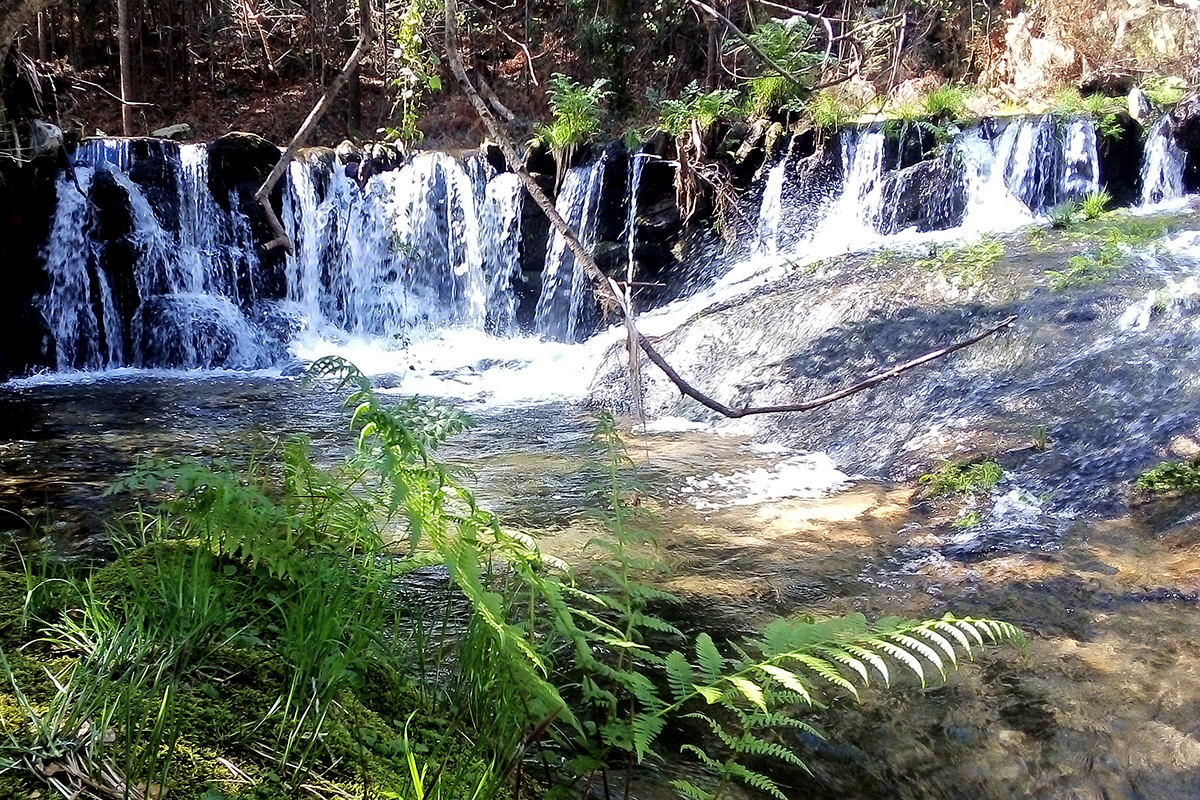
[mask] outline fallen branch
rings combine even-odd
[[[255,194],[255,198],[263,209],[275,238],[263,246],[268,250],[283,246],[289,254],[293,251],[292,244],[270,203],[270,194],[299,150],[307,140],[355,69],[372,47],[376,36],[372,22],[370,0],[359,0],[360,34],[357,44],[340,71],[331,82],[323,96],[310,112],[265,181]]]
[[[753,415],[809,411],[863,391],[917,367],[943,357],[980,341],[1012,325],[1016,318],[1015,314],[989,329],[972,337],[933,351],[900,365],[887,369],[853,385],[801,403],[775,406],[732,408],[701,393],[676,373],[645,337],[639,333],[639,344],[650,360],[660,368],[684,395],[691,397],[706,407],[729,418],[739,418]]]

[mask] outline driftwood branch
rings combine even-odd
[[[360,34],[357,44],[340,71],[331,82],[322,97],[310,112],[265,181],[255,194],[255,198],[263,209],[275,238],[264,246],[268,250],[283,246],[288,253],[292,253],[292,244],[270,203],[270,195],[299,149],[303,146],[331,105],[336,96],[347,82],[351,74],[370,50],[376,37],[373,26],[370,0],[359,0]]]
[[[809,411],[866,390],[919,366],[941,358],[980,341],[1013,324],[1017,316],[1010,316],[1000,323],[977,335],[933,351],[900,365],[887,369],[853,385],[801,403],[775,406],[731,408],[700,392],[678,375],[643,335],[639,334],[639,344],[650,360],[660,368],[684,395],[691,397],[706,407],[729,418],[737,418],[761,414]]]
[[[576,260],[590,277],[596,298],[609,310],[620,310],[627,330],[635,408],[640,408],[636,359],[634,355],[634,342],[680,391],[710,409],[730,418],[738,418],[759,414],[808,411],[863,391],[910,370],[972,345],[1012,325],[1016,318],[1012,316],[982,333],[931,352],[909,362],[887,369],[853,385],[811,400],[796,404],[765,407],[732,408],[702,393],[681,377],[635,326],[632,302],[632,287],[627,285],[622,292],[621,286],[603,274],[588,251],[581,243],[545,193],[523,166],[514,146],[487,105],[471,83],[458,51],[457,0],[445,0],[445,41],[447,57],[453,73],[521,183],[563,237]]]

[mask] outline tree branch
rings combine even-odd
[[[701,393],[676,373],[645,337],[639,333],[639,344],[648,357],[661,369],[683,394],[692,398],[706,407],[729,418],[737,418],[761,414],[809,411],[863,391],[917,367],[943,357],[980,341],[1012,325],[1016,318],[1014,314],[986,331],[972,337],[933,351],[905,363],[880,372],[858,383],[813,399],[795,404],[775,406],[734,408],[725,405]]]
[[[373,27],[370,0],[359,0],[360,26],[360,35],[356,46],[340,71],[331,82],[325,93],[308,115],[265,181],[255,194],[255,198],[263,209],[275,238],[264,246],[268,250],[283,246],[289,254],[293,250],[291,242],[270,203],[270,194],[299,150],[305,143],[329,108],[338,93],[348,80],[351,73],[371,49],[376,35]]]
[[[743,32],[727,17],[714,8],[698,0],[686,0],[692,5],[720,22],[728,28],[760,59],[772,69],[787,80],[802,90],[807,91],[810,87],[767,55]]]

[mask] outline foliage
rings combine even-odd
[[[986,492],[995,486],[1003,476],[1003,469],[994,461],[952,461],[946,460],[936,469],[921,476],[919,482],[928,486],[927,493],[929,497],[939,497],[972,494]]]
[[[852,111],[835,93],[829,90],[822,90],[810,98],[804,108],[819,135],[828,135],[851,123],[853,119]]]
[[[64,765],[119,796],[131,787],[166,787],[171,796],[295,795],[300,788],[342,796],[372,793],[395,798],[485,798],[502,796],[528,750],[546,739],[562,752],[568,774],[605,770],[664,755],[668,722],[681,717],[699,720],[712,732],[714,748],[685,741],[680,752],[699,761],[712,783],[677,780],[683,796],[718,798],[733,780],[781,798],[781,789],[760,764],[772,759],[803,766],[780,733],[812,730],[800,716],[830,691],[854,697],[875,678],[887,684],[898,667],[924,684],[988,643],[1022,640],[1019,631],[1005,623],[948,616],[930,622],[887,619],[871,624],[860,614],[822,622],[801,618],[774,621],[747,642],[723,644],[700,632],[685,647],[667,648],[683,634],[651,610],[674,600],[653,585],[664,568],[656,556],[653,519],[628,498],[627,457],[614,419],[602,414],[595,435],[599,535],[587,546],[606,555],[585,588],[563,563],[541,553],[529,537],[505,531],[433,453],[471,421],[453,408],[414,399],[384,407],[361,372],[343,360],[328,357],[313,364],[311,376],[337,380],[357,436],[356,450],[334,470],[315,466],[303,441],[284,446],[277,461],[262,459],[240,468],[175,461],[147,461],[117,487],[161,502],[158,513],[140,512],[112,537],[119,558],[99,572],[66,575],[58,602],[27,602],[23,626],[43,653],[67,656],[44,680],[25,652],[0,656],[20,723],[5,722],[0,757],[9,768],[40,778],[46,764]],[[423,610],[403,601],[399,578],[422,564],[439,564],[453,589],[440,608]],[[406,553],[398,557],[383,543],[394,539]]]
[[[983,282],[987,277],[992,267],[1004,254],[1004,244],[993,237],[984,237],[977,242],[970,244],[935,249],[929,258],[916,260],[915,266],[928,269],[935,269],[944,273],[965,285],[975,285]]]
[[[757,48],[790,74],[803,80],[807,79],[809,71],[821,62],[821,56],[809,49],[814,41],[812,26],[799,17],[793,17],[785,21],[772,20],[757,26],[748,36]],[[796,105],[803,97],[805,89],[777,72],[768,65],[760,63],[758,76],[747,79],[747,96],[746,107],[748,115],[761,117],[770,115],[778,109]]]
[[[936,124],[943,125],[950,122],[963,119],[967,114],[967,92],[963,87],[947,84],[936,88],[923,98],[921,105],[922,114]]]
[[[1176,104],[1182,100],[1187,90],[1187,83],[1181,78],[1173,76],[1154,75],[1148,77],[1142,81],[1141,86],[1147,97],[1154,105],[1161,107],[1171,106]]]
[[[1081,202],[1080,209],[1085,220],[1092,221],[1100,217],[1111,202],[1112,198],[1108,191],[1104,189],[1099,189],[1088,193]]]
[[[718,119],[729,117],[735,112],[738,94],[736,90],[716,90],[709,92],[701,92],[696,81],[691,81],[676,100],[663,99],[658,103],[659,127],[669,135],[675,137],[683,136],[691,132],[693,128],[702,134],[708,131]]]
[[[385,132],[389,139],[411,142],[418,141],[422,135],[417,127],[425,94],[439,91],[443,88],[439,71],[441,60],[436,47],[431,47],[426,39],[427,17],[435,16],[442,7],[427,0],[414,0],[400,13],[387,32],[392,40],[390,54],[393,62],[386,71],[393,94],[391,121]]]
[[[1099,249],[1090,253],[1082,253],[1070,256],[1062,270],[1046,270],[1045,274],[1051,281],[1052,288],[1057,292],[1073,286],[1085,286],[1101,282],[1111,277],[1123,267],[1124,251],[1118,243],[1110,240],[1101,245]]]
[[[1067,201],[1056,205],[1047,210],[1047,214],[1052,228],[1061,230],[1069,227],[1073,223],[1075,214],[1078,210],[1077,204],[1071,201]]]
[[[1150,496],[1187,496],[1200,494],[1200,457],[1195,457],[1188,461],[1167,461],[1161,462],[1153,468],[1141,474],[1134,482],[1134,489]]]
[[[554,152],[561,172],[570,162],[576,149],[591,139],[599,132],[603,114],[601,106],[611,94],[606,88],[608,83],[606,79],[597,79],[588,87],[561,73],[555,73],[551,76],[547,91],[554,118],[549,125],[539,126],[536,130],[537,138],[547,145]]]

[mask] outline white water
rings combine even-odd
[[[1143,182],[1142,193],[1142,204],[1147,205],[1169,201],[1183,196],[1183,177],[1185,166],[1186,155],[1178,146],[1170,134],[1170,115],[1164,115],[1155,126],[1147,137],[1142,169]]]
[[[549,339],[565,342],[575,342],[580,311],[588,291],[585,271],[576,268],[574,255],[569,250],[566,239],[553,230],[548,242],[543,273],[543,285],[535,311],[534,322],[536,334]],[[604,163],[602,159],[588,165],[569,169],[563,181],[555,206],[557,211],[577,233],[577,238],[586,250],[595,245],[595,228],[604,173]]]
[[[208,190],[207,157],[202,145],[179,148],[178,231],[164,226],[128,172],[132,159],[126,142],[89,139],[76,154],[81,195],[66,177],[59,181],[60,203],[44,253],[51,282],[40,303],[58,344],[58,370],[101,369],[142,362],[143,351],[169,350],[185,366],[259,368],[281,363],[262,338],[276,336],[294,357],[305,360],[332,353],[345,354],[369,372],[403,374],[403,389],[493,403],[580,398],[586,393],[594,363],[619,334],[605,330],[575,345],[588,285],[560,236],[550,236],[532,336],[517,335],[515,283],[520,273],[520,189],[514,175],[495,175],[481,158],[462,162],[442,154],[419,154],[399,170],[376,175],[360,188],[337,162],[292,163],[281,217],[296,250],[283,264],[286,299],[267,303],[259,298],[263,276],[246,217],[231,196],[232,215],[221,211]],[[641,317],[642,330],[660,336],[712,304],[745,292],[802,265],[851,251],[945,241],[1029,225],[1053,202],[1080,197],[1098,186],[1097,134],[1089,121],[1060,122],[1044,117],[1010,121],[994,139],[969,129],[949,144],[966,191],[962,226],[944,232],[879,234],[886,140],[880,128],[842,132],[839,143],[844,179],[827,201],[798,190],[783,159],[768,169],[750,251],[710,287]],[[156,339],[158,320],[143,324],[144,308],[125,331],[110,277],[93,263],[103,244],[93,239],[86,200],[96,170],[105,170],[128,197],[138,261],[133,277],[141,298],[162,297],[150,311],[182,317],[160,332],[185,339],[177,345]],[[585,246],[594,244],[603,168],[599,162],[569,170],[556,205],[581,233]],[[1145,167],[1147,198],[1172,197],[1182,191],[1183,156],[1160,127],[1150,136]],[[638,206],[629,202],[624,246],[632,264]],[[628,181],[635,199],[644,160],[634,157]]]

